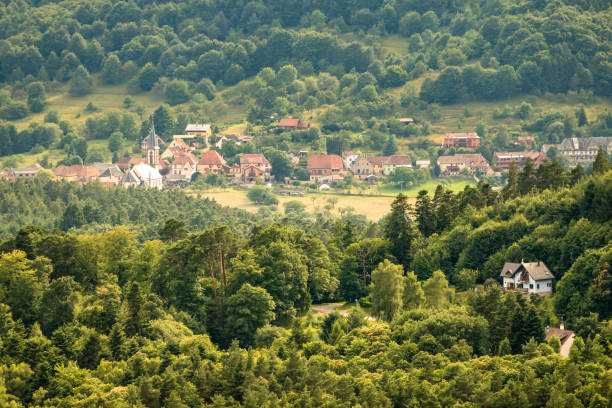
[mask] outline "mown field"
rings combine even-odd
[[[381,197],[377,196],[352,196],[329,193],[309,193],[306,197],[299,197],[276,196],[279,202],[278,210],[283,212],[283,204],[290,201],[297,201],[301,202],[306,206],[306,210],[311,213],[322,211],[328,211],[338,215],[342,213],[352,211],[353,213],[362,215],[371,221],[377,221],[389,212],[390,206],[394,199],[393,195]],[[245,190],[211,190],[209,191],[192,191],[191,194],[204,198],[209,198],[215,200],[222,205],[240,208],[255,213],[262,207],[254,204],[247,198]]]

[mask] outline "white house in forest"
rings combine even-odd
[[[502,283],[504,290],[518,290],[532,294],[551,295],[552,291],[554,276],[543,262],[539,261],[535,262],[525,262],[521,261],[521,263],[514,263],[506,262],[503,267],[500,275],[502,278]]]

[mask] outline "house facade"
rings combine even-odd
[[[212,135],[212,128],[210,124],[202,124],[194,123],[192,124],[187,124],[185,129],[185,133],[187,136],[204,138],[205,141],[207,141],[208,137]]]
[[[570,166],[574,167],[578,164],[584,165],[595,161],[599,148],[602,148],[608,154],[612,154],[612,137],[590,137],[586,138],[569,138],[565,139],[557,146],[560,153],[566,157]]]
[[[480,137],[474,132],[467,132],[463,133],[446,133],[442,147],[445,148],[469,148],[474,149],[480,147]]]
[[[192,175],[196,172],[196,162],[195,158],[191,155],[181,155],[175,157],[174,161],[169,165],[169,172],[167,177],[177,180],[191,180]]]
[[[533,294],[548,295],[552,293],[554,276],[542,261],[532,262],[514,263],[506,262],[503,267],[500,273],[504,290],[517,290]]]
[[[246,181],[251,177],[246,175],[248,169],[249,170],[249,174],[253,174],[252,167],[258,168],[262,175],[264,181],[269,179],[271,169],[271,165],[268,161],[263,154],[245,154],[240,157],[240,170],[243,180]]]
[[[388,157],[388,158],[383,164],[383,174],[386,176],[390,175],[394,170],[400,167],[404,167],[411,168],[412,166],[412,161],[410,157],[406,155],[393,155]]]
[[[528,158],[532,160],[536,168],[540,166],[543,162],[547,160],[547,157],[545,153],[536,151],[527,151],[523,152],[494,152],[494,164],[495,168],[505,171],[507,171],[513,163],[520,169],[524,168],[525,163]]]
[[[350,168],[351,173],[358,179],[365,179],[367,176],[374,175],[374,166],[368,158],[362,156],[355,160],[352,164]]]
[[[241,171],[242,180],[247,183],[253,183],[257,181],[264,181],[266,177],[266,173],[260,167],[253,165],[249,165]]]
[[[18,168],[10,168],[6,174],[6,179],[13,181],[23,179],[30,179],[35,177],[42,168],[40,164],[37,163],[30,167]]]

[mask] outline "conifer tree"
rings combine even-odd
[[[416,234],[410,216],[412,210],[407,197],[403,194],[399,194],[391,205],[391,212],[385,219],[383,227],[384,236],[391,244],[391,252],[402,266],[408,271],[412,258],[411,251],[412,241]]]
[[[597,154],[596,158],[593,164],[593,174],[602,174],[610,170],[612,166],[606,155],[605,151],[600,147]]]
[[[141,293],[139,284],[134,281],[127,296],[127,306],[128,316],[125,323],[125,331],[128,336],[134,336],[140,334],[141,331],[145,324],[144,320],[145,316],[143,308],[144,303],[144,299]]]
[[[89,337],[79,355],[78,360],[78,365],[83,368],[91,369],[92,370],[96,368],[100,362],[102,350],[98,334],[94,332]]]

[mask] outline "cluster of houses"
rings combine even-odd
[[[437,161],[441,175],[445,176],[462,174],[466,172],[470,174],[491,175],[495,173],[494,169],[498,171],[507,171],[514,163],[518,169],[522,169],[527,159],[531,159],[535,168],[537,168],[548,159],[547,153],[550,148],[556,148],[561,155],[567,158],[570,167],[574,167],[578,164],[585,165],[594,161],[600,147],[608,154],[612,154],[612,137],[589,137],[587,138],[569,138],[556,145],[543,145],[541,151],[532,150],[516,152],[494,152],[492,165],[480,153],[468,153],[440,156]],[[452,148],[475,149],[480,146],[480,138],[474,131],[464,133],[447,133],[442,144],[442,148]],[[511,142],[516,146],[533,146],[534,140],[533,136],[519,136]]]

